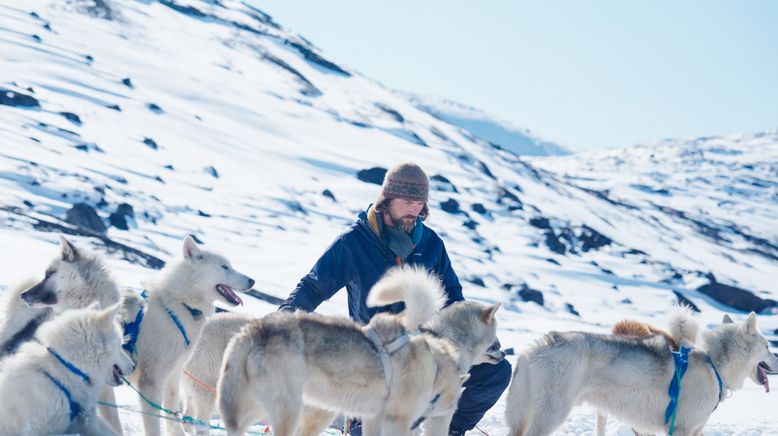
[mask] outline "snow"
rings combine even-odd
[[[338,65],[344,72],[307,59],[298,46],[326,59],[315,47],[237,1],[186,1],[209,17],[188,16],[160,2],[8,0],[0,8],[0,87],[37,98],[40,108],[0,107],[0,292],[30,274],[40,274],[57,249],[58,234],[35,229],[30,215],[60,223],[73,203],[87,202],[105,219],[123,202],[133,205],[137,227],[127,231],[109,227],[107,237],[168,261],[180,253],[182,236],[190,232],[257,280],[256,289],[284,299],[321,253],[375,197],[379,186],[358,181],[358,170],[413,160],[432,175],[443,175],[453,185],[435,181],[428,224],[443,237],[468,299],[505,303],[498,315],[501,344],[519,351],[548,330],[608,331],[614,322],[629,317],[662,325],[679,292],[699,307],[702,325],[716,325],[725,312],[741,319],[746,313],[728,308],[697,291],[711,271],[719,282],[738,286],[764,298],[777,299],[778,137],[776,132],[678,140],[574,155],[530,158],[495,147],[465,125],[418,109],[419,102]],[[708,435],[778,434],[777,398],[749,382],[716,410],[705,430]],[[122,285],[139,289],[156,271],[107,248],[99,239],[73,236],[77,244],[101,251]],[[578,407],[556,434],[593,434],[594,413]],[[478,426],[491,435],[505,433],[503,397]],[[585,224],[614,242],[584,252],[581,234]],[[274,305],[246,296],[240,311],[258,316],[276,310]],[[324,314],[347,315],[344,291],[318,309]],[[766,312],[757,321],[770,340],[777,341],[778,317]],[[544,306],[522,300],[517,293],[523,284],[543,292]],[[122,410],[126,434],[141,434],[140,416]],[[109,5],[113,20],[90,16],[86,8],[93,3]],[[126,387],[119,390],[119,404],[137,408],[136,395]],[[439,205],[450,198],[460,203],[460,213],[445,213]],[[611,421],[608,434],[631,435],[628,426]],[[547,243],[550,234],[566,247],[564,253],[554,252]],[[71,122],[58,112],[76,113],[82,123]],[[545,217],[549,228],[530,224]],[[486,215],[472,210],[475,203],[485,207]],[[321,194],[326,188],[334,194],[335,201]]]
[[[478,109],[438,97],[430,96],[423,96],[407,93],[408,98],[412,101],[417,108],[456,126],[463,128],[474,135],[497,145],[515,154],[533,156],[564,155],[571,152],[560,145],[540,138],[528,130],[518,128],[510,122],[485,113]]]

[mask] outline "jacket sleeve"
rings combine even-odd
[[[279,311],[292,311],[299,309],[310,312],[314,310],[324,301],[330,298],[349,281],[348,272],[354,270],[349,267],[351,260],[345,238],[341,236],[327,248],[308,274],[301,279],[286,301],[279,306]]]
[[[447,306],[455,302],[464,300],[462,291],[462,287],[456,274],[454,271],[444,245],[441,240],[441,258],[439,266],[439,270],[448,299],[445,306]]]

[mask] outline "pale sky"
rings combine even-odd
[[[395,89],[445,97],[483,110],[573,150],[630,145],[671,138],[778,129],[778,1],[560,1],[478,1],[404,0],[384,1],[348,0],[312,1],[290,0],[249,0],[285,27],[305,36],[333,60]]]

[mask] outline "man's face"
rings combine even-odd
[[[424,206],[425,202],[405,199],[394,199],[389,202],[388,213],[389,224],[409,234],[414,228],[416,221]]]

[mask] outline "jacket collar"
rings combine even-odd
[[[359,214],[359,224],[370,229],[376,241],[383,246],[384,244],[380,242],[381,231],[383,227],[384,223],[381,221],[383,217],[376,211],[373,204],[370,204],[367,209]],[[414,245],[417,246],[421,240],[424,232],[424,225],[421,217],[417,217],[416,224],[411,234],[411,239]]]

